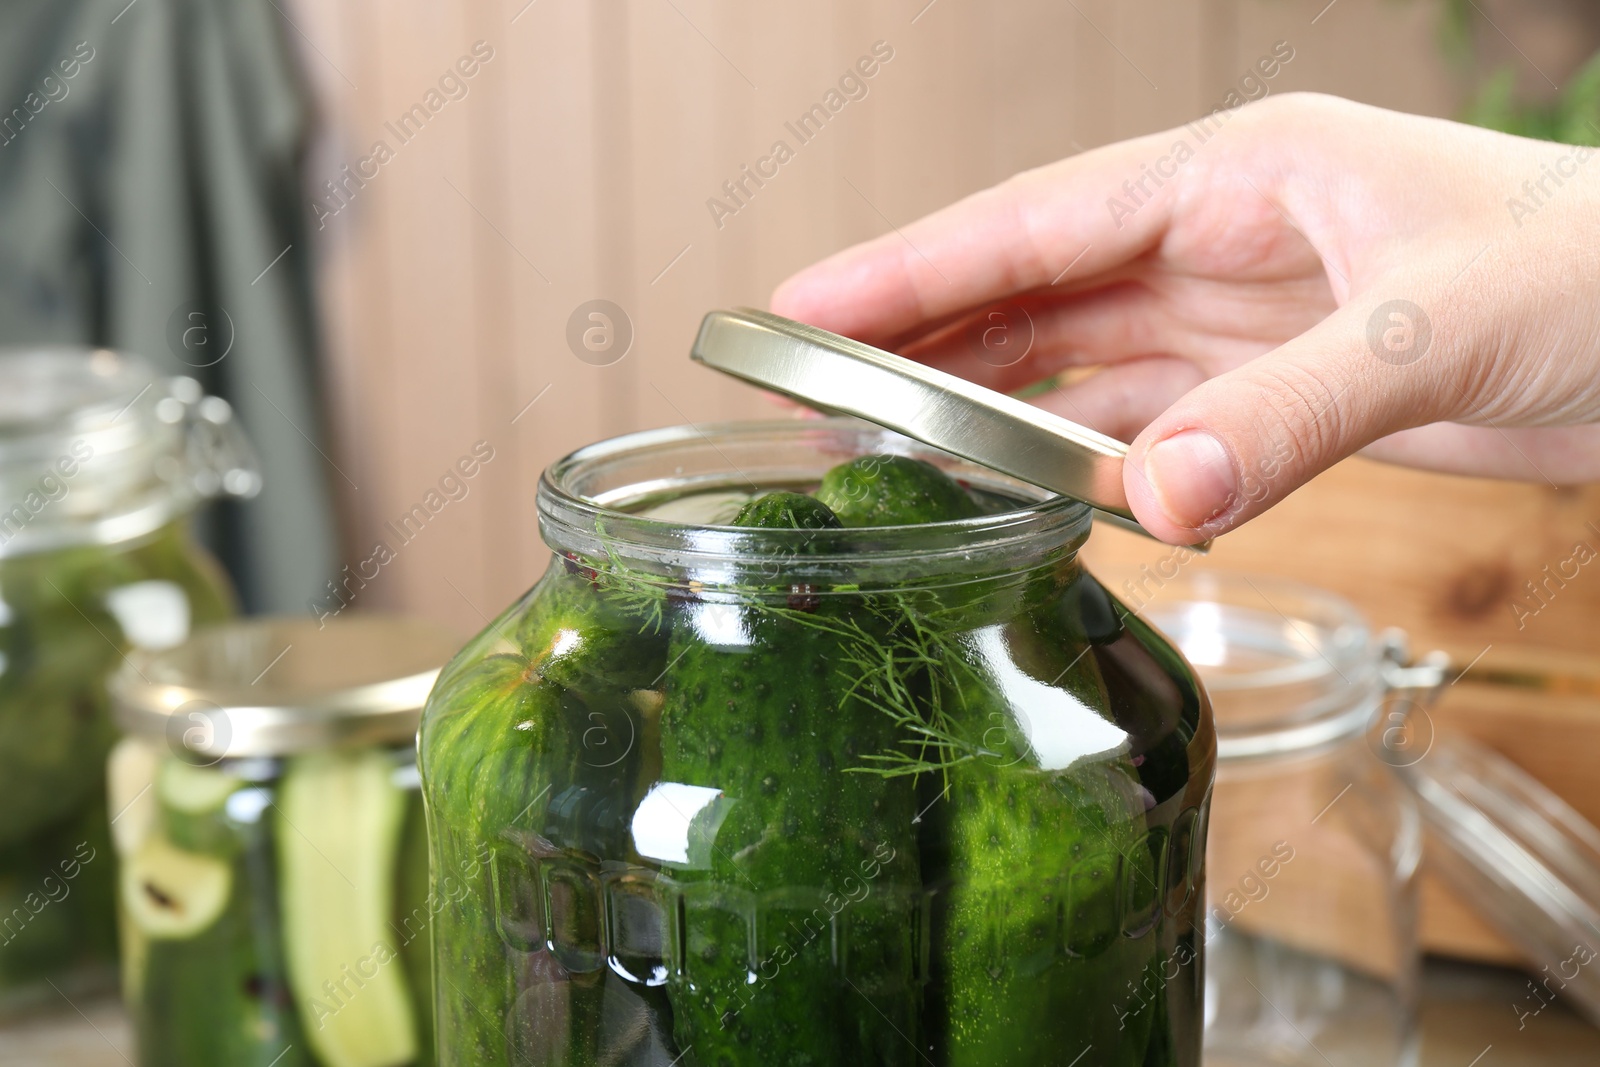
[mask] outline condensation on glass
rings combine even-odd
[[[1088,531],[1088,509],[857,422],[833,420],[659,430],[598,444],[552,466],[539,486],[540,529],[553,554],[545,576],[466,647],[440,677],[424,717],[418,749],[430,826],[434,895],[445,903],[434,929],[439,1063],[451,1067],[538,1064],[815,1064],[1198,1065],[1200,1055],[1205,831],[1216,744],[1204,695],[1183,658],[1083,570],[1076,553]],[[925,457],[961,479],[987,513],[961,522],[871,529],[747,530],[724,525],[756,492],[809,489],[837,462],[887,450]]]

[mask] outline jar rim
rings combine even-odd
[[[986,578],[995,575],[984,559],[1032,559],[1044,551],[1074,551],[1088,537],[1091,507],[980,466],[860,419],[834,417],[727,422],[667,427],[621,435],[578,449],[552,464],[541,476],[537,498],[541,532],[552,549],[598,559],[622,554],[632,563],[663,577],[684,570],[724,571],[741,562],[782,556],[785,575],[799,578],[811,571],[830,572],[836,580],[842,562],[859,578],[876,566],[915,563],[928,579],[943,580],[952,566],[978,567]],[[761,491],[815,481],[834,463],[876,452],[926,459],[964,483],[1023,502],[1021,507],[959,520],[916,525],[812,530],[756,530],[728,525],[690,523],[628,510],[673,491],[711,491],[737,485]],[[647,475],[649,458],[678,460],[669,474]],[[908,580],[902,570],[894,579],[902,587]]]

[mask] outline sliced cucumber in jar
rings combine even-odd
[[[160,836],[149,836],[134,855],[125,861],[121,869],[120,888],[122,904],[138,930],[150,939],[182,939],[192,937],[212,925],[225,909],[232,887],[231,867],[222,860],[178,848]]]
[[[404,968],[387,924],[392,911],[405,796],[393,780],[394,760],[382,751],[312,753],[293,759],[280,785],[278,838],[280,891],[290,986],[309,1042],[325,1067],[399,1067],[417,1058],[416,1026]]]
[[[112,839],[117,855],[124,859],[137,853],[156,823],[157,803],[153,788],[161,758],[159,750],[143,739],[129,736],[117,743],[108,759],[108,802]]]
[[[160,815],[160,826],[168,840],[179,848],[231,860],[237,849],[240,840],[226,818],[228,801],[246,782],[223,768],[192,765],[177,757],[170,756],[163,760],[157,776],[155,789]]]
[[[227,799],[242,783],[238,778],[217,767],[192,765],[179,757],[164,759],[157,778],[157,794],[162,805],[168,809],[186,814],[208,814],[221,810]]]
[[[139,982],[125,996],[136,1023],[139,1047],[138,1063],[150,1067],[327,1067],[316,1063],[299,1026],[284,969],[278,926],[273,827],[255,818],[230,822],[236,838],[231,864],[233,891],[220,917],[192,938],[151,940],[144,947]],[[235,795],[265,794],[266,790],[248,788]],[[225,825],[219,812],[215,823]]]

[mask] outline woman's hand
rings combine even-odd
[[[1182,128],[1101,148],[1022,174],[892,233],[835,255],[783,282],[772,298],[773,311],[909,355],[990,387],[1015,391],[1071,367],[1102,366],[1097,374],[1034,398],[1041,407],[1133,442],[1124,480],[1133,509],[1147,529],[1173,543],[1193,543],[1261,513],[1323,469],[1354,453],[1437,470],[1568,484],[1600,477],[1600,151],[1518,138],[1319,96],[1294,94],[1206,117]]]

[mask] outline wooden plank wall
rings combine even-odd
[[[455,4],[343,0],[295,8],[292,29],[324,109],[328,134],[312,165],[314,179],[338,178],[383,139],[395,153],[320,231],[333,417],[352,562],[359,561],[477,440],[490,441],[496,458],[432,523],[356,599],[357,606],[418,609],[470,629],[532,581],[544,562],[534,531],[533,486],[543,465],[574,446],[631,428],[760,414],[764,407],[750,390],[688,365],[683,355],[701,313],[712,306],[761,302],[787,273],[847,243],[874,235],[1024,168],[1125,136],[1179,123],[1219,101],[1255,59],[1282,38],[1297,51],[1273,89],[1317,88],[1429,113],[1452,112],[1458,92],[1435,49],[1433,4],[1341,0],[1313,23],[1322,6],[1290,0],[1084,0],[987,5],[971,0],[858,0],[740,5],[702,0],[470,0]],[[716,226],[704,202],[787,132],[783,126],[820,98],[878,40],[895,49],[862,100],[853,102],[736,215]],[[596,296],[623,306],[636,333],[629,355],[609,367],[580,363],[563,339],[569,313]],[[480,40],[494,57],[404,145],[390,127]]]
[[[848,243],[876,235],[1017,171],[1109,141],[1178,124],[1218,103],[1258,57],[1284,39],[1296,50],[1272,90],[1316,89],[1423,114],[1452,115],[1463,103],[1463,79],[1438,50],[1436,0],[1012,0],[846,0],[745,4],[721,0],[459,0],[341,0],[295,6],[293,29],[328,123],[312,172],[333,179],[384,139],[395,153],[320,232],[331,401],[352,565],[382,539],[396,554],[353,606],[413,610],[473,631],[533,581],[547,561],[535,528],[534,485],[543,466],[577,445],[641,427],[759,415],[770,410],[751,390],[690,365],[684,355],[699,318],[709,307],[761,303],[787,273]],[[1344,465],[1219,546],[1205,566],[1284,573],[1349,595],[1379,624],[1407,626],[1420,646],[1444,645],[1465,661],[1490,645],[1501,656],[1529,647],[1593,656],[1600,652],[1600,576],[1575,581],[1524,630],[1510,605],[1544,565],[1566,557],[1600,512],[1600,493],[1420,475],[1357,461]],[[1599,14],[1578,0],[1482,1],[1479,47],[1484,64],[1512,61],[1529,90],[1547,92],[1600,43]],[[705,202],[778,139],[877,40],[894,48],[863,99],[851,103],[736,214],[716,225]],[[579,361],[564,340],[570,313],[595,297],[624,307],[635,335],[626,357],[605,367]],[[495,456],[415,539],[401,545],[390,528],[481,440]],[[404,145],[388,128],[481,40],[493,57]],[[1570,791],[1582,776],[1549,740],[1570,726],[1570,716],[1543,733],[1500,729],[1494,740]],[[1114,532],[1095,536],[1091,556],[1124,561],[1154,560],[1162,550]]]

